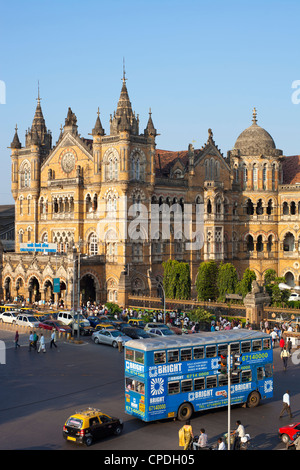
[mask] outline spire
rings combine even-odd
[[[77,118],[75,114],[71,109],[69,106],[67,116],[65,120],[64,131],[68,131],[77,135],[78,133],[77,128],[78,130],[77,122]]]
[[[255,106],[253,109],[253,116],[252,120],[254,126],[255,125],[257,124],[257,114]]]
[[[125,129],[129,131],[134,135],[138,135],[139,131],[139,124],[138,120],[133,112],[127,89],[126,83],[127,79],[126,76],[124,60],[123,61],[123,68],[122,87],[116,111],[113,117],[110,121],[110,134],[115,135],[120,131]]]
[[[144,134],[149,136],[153,136],[155,137],[157,136],[157,132],[154,126],[152,119],[152,115],[151,108],[149,110],[149,116],[147,126],[145,130],[144,129]]]
[[[104,135],[105,133],[100,120],[100,113],[99,108],[98,106],[97,117],[94,129],[92,131],[92,135]]]
[[[11,143],[11,148],[14,149],[20,149],[21,147],[21,143],[20,143],[17,131],[18,129],[16,124],[15,131],[15,132],[13,140]]]

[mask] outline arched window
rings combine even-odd
[[[253,166],[253,188],[256,189],[257,189],[258,173],[257,165],[255,163]]]
[[[24,188],[30,187],[31,181],[31,173],[30,164],[27,162],[25,162],[21,169],[20,174],[21,172],[21,187]]]
[[[293,251],[295,250],[295,238],[293,234],[289,232],[285,235],[283,242],[283,250],[284,252]]]
[[[264,164],[263,169],[263,189],[266,189],[267,187],[267,164]]]
[[[92,233],[89,237],[88,241],[88,245],[89,255],[93,256],[98,254],[98,238],[96,234],[94,233]]]

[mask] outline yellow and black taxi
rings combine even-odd
[[[96,441],[108,435],[112,435],[113,434],[117,436],[121,434],[123,429],[123,422],[119,419],[102,413],[99,409],[91,408],[87,408],[77,412],[68,418],[63,428],[63,436],[67,441],[71,441],[89,446],[93,444]]]

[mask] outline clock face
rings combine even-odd
[[[75,157],[73,153],[69,152],[68,152],[64,154],[61,159],[61,164],[62,168],[65,173],[70,173],[75,167]]]

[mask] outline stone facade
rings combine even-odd
[[[156,132],[150,111],[147,125],[143,132],[139,131],[139,116],[133,112],[124,75],[121,92],[116,111],[110,118],[110,133],[106,135],[98,112],[95,125],[89,139],[79,136],[75,112],[70,107],[58,140],[53,147],[51,133],[46,127],[39,96],[32,126],[26,133],[25,146],[20,145],[17,128],[11,145],[12,173],[12,193],[15,200],[15,253],[4,253],[2,283],[5,296],[15,297],[18,292],[31,301],[53,299],[53,278],[60,277],[62,292],[55,297],[63,297],[69,307],[77,297],[77,279],[80,278],[80,290],[81,300],[125,302],[124,290],[139,295],[158,295],[163,274],[162,261],[172,258],[189,262],[194,287],[199,263],[210,259],[234,263],[240,277],[248,266],[255,271],[259,282],[263,280],[265,269],[274,268],[291,285],[299,283],[300,273],[299,253],[300,247],[300,172],[295,169],[299,157],[284,157],[282,151],[276,148],[273,138],[258,123],[255,109],[252,125],[240,134],[232,150],[224,157],[215,142],[212,130],[208,129],[208,139],[201,149],[196,149],[190,144],[186,151],[174,152],[156,149]],[[188,236],[176,233],[176,223],[172,223],[167,238],[160,225],[154,237],[147,231],[155,203],[169,207],[176,203],[185,211],[188,204],[195,224],[197,207],[204,207],[204,216],[201,237],[203,245],[200,249],[186,250]],[[55,256],[20,253],[20,243],[56,243],[58,252]],[[137,215],[140,219],[141,238],[127,235]],[[129,271],[125,281],[123,274],[125,265]],[[147,211],[144,217],[142,207]]]

